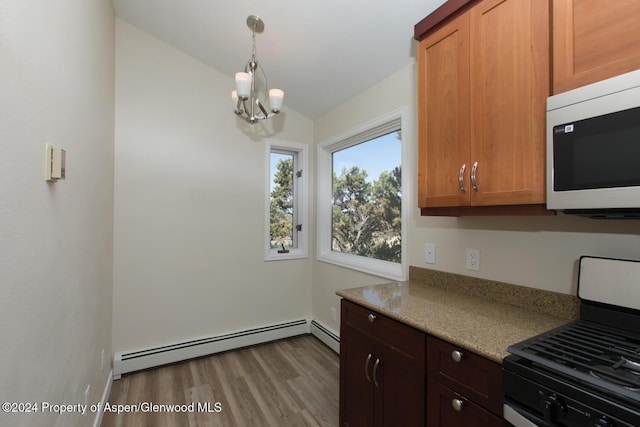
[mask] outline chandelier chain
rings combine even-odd
[[[254,23],[252,34],[252,61],[256,63],[256,26]]]

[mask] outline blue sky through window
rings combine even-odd
[[[351,169],[354,165],[367,172],[367,181],[372,182],[378,179],[381,172],[387,171],[390,172],[396,167],[401,165],[401,142],[397,137],[396,131],[390,133],[348,148],[333,153],[333,171],[338,175],[342,172],[343,168]]]
[[[339,175],[344,167],[348,169],[354,166],[356,166],[367,171],[368,176],[366,181],[371,182],[377,180],[381,172],[390,171],[401,164],[401,142],[397,138],[397,132],[390,133],[348,148],[338,151],[333,154],[333,170]],[[270,171],[271,181],[273,183],[274,176],[277,171],[276,166],[279,160],[289,158],[291,155],[285,154],[271,153]]]

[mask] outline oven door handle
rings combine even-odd
[[[538,427],[538,425],[534,423],[522,415],[515,409],[508,404],[504,404],[503,409],[503,414],[504,420],[509,422],[512,426],[517,427]]]

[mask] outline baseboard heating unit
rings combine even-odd
[[[289,337],[310,333],[309,322],[304,319],[266,326],[173,344],[131,352],[115,352],[113,379],[120,379],[122,374],[212,354]]]
[[[335,352],[339,354],[340,352],[340,337],[333,332],[322,324],[315,320],[311,320],[311,334],[313,335],[321,341]]]

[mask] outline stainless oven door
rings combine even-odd
[[[520,407],[518,405],[511,403],[505,403],[503,407],[503,411],[504,425],[507,427],[552,427],[553,425]]]

